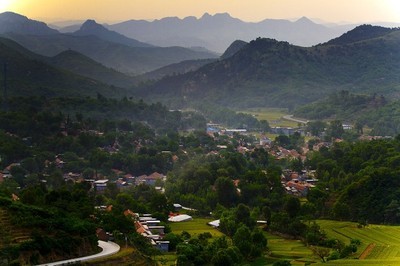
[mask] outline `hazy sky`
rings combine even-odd
[[[381,21],[400,22],[400,0],[0,0],[0,12],[11,11],[21,14],[33,19],[43,20],[49,22],[58,20],[75,19],[86,19],[91,18],[102,22],[121,21],[132,19],[156,19],[169,16],[176,16],[182,18],[188,16],[194,16],[199,17],[206,12],[212,14],[226,12],[245,21],[258,21],[268,18],[280,18],[291,19],[306,16],[310,18],[317,18],[332,22],[374,22]]]

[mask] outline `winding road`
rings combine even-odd
[[[66,260],[49,263],[38,265],[41,266],[47,266],[64,265],[79,262],[91,260],[108,256],[112,255],[116,253],[120,250],[120,246],[117,244],[113,242],[107,242],[98,240],[98,246],[103,249],[102,250],[101,252],[96,254],[84,257],[77,258]]]

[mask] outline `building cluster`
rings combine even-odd
[[[285,189],[286,193],[296,196],[302,197],[306,196],[309,190],[313,188],[318,181],[314,176],[316,171],[308,171],[304,170],[299,173],[291,170],[284,170],[281,176],[281,184]]]

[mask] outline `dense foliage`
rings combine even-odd
[[[166,78],[154,84],[140,88],[137,92],[150,100],[167,98],[169,103],[179,106],[206,100],[221,105],[232,107],[255,107],[266,106],[285,107],[291,110],[295,107],[321,99],[338,90],[348,90],[355,93],[376,93],[388,97],[397,97],[399,80],[397,72],[399,68],[399,29],[386,29],[382,31],[380,27],[368,26],[360,26],[341,37],[347,41],[338,41],[305,48],[274,40],[261,38],[252,41],[231,57],[207,65],[194,72]]]
[[[309,202],[314,205],[322,216],[362,222],[397,224],[399,215],[399,209],[397,200],[400,195],[399,184],[400,186],[399,165],[397,162],[400,152],[399,138],[392,140],[377,140],[366,142],[346,143],[348,142],[336,143],[330,150],[325,149],[311,155],[306,163],[310,167],[315,167],[319,182],[316,190],[312,190],[308,197]]]

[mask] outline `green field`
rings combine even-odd
[[[263,265],[268,265],[268,263],[272,263],[279,260],[286,260],[290,261],[292,265],[303,265],[307,262],[315,262],[319,260],[314,257],[312,251],[308,248],[299,240],[293,240],[287,239],[265,232],[265,236],[268,240],[268,244],[269,254],[265,259],[267,263]],[[257,263],[256,265],[262,265]]]
[[[307,263],[312,263],[311,265],[369,265],[373,266],[388,265],[400,265],[400,226],[372,225],[362,228],[358,228],[357,223],[326,220],[317,220],[317,222],[326,233],[329,238],[336,238],[349,245],[350,239],[359,239],[361,243],[356,254],[347,259],[332,261],[325,263],[321,263],[319,259],[313,255],[312,251],[300,241],[287,239],[265,232],[265,235],[268,240],[268,249],[266,256],[255,261],[251,264],[252,266],[271,265],[276,261],[282,260],[286,260],[290,261],[292,265],[304,265]],[[172,232],[176,234],[186,231],[194,236],[204,232],[210,232],[214,238],[224,235],[220,232],[206,224],[212,219],[200,218],[196,218],[191,221],[179,223],[170,223]],[[174,253],[169,253],[156,257],[160,265],[173,265],[176,257]],[[362,253],[371,245],[368,252]],[[362,254],[364,258],[359,259]]]
[[[400,265],[400,226],[370,225],[364,228],[358,228],[357,223],[332,221],[328,220],[319,220],[318,223],[325,231],[329,237],[336,238],[341,240],[348,244],[350,239],[358,239],[361,241],[361,245],[358,250],[358,252],[349,259],[333,261],[323,264],[315,264],[318,265]],[[371,243],[372,245],[371,251],[364,254],[365,259],[358,259],[363,252]]]
[[[297,127],[298,123],[291,121],[283,119],[283,116],[287,115],[290,113],[286,110],[288,109],[280,108],[254,108],[250,109],[240,110],[239,112],[250,114],[252,115],[259,120],[267,120],[269,123],[271,127],[275,127],[279,126],[284,127]]]
[[[223,236],[221,232],[212,227],[207,225],[207,223],[215,219],[199,218],[194,218],[193,220],[184,222],[169,223],[171,230],[174,234],[180,234],[184,231],[188,232],[192,237],[200,234],[206,232],[210,232],[213,238]],[[176,258],[176,254],[174,252],[170,252],[155,257],[159,265],[175,265]]]
[[[174,234],[181,234],[183,230],[184,231],[188,232],[192,237],[205,232],[210,232],[213,237],[218,237],[224,235],[219,231],[217,230],[212,227],[206,224],[214,219],[200,218],[194,218],[193,220],[184,222],[169,223],[171,230]]]

